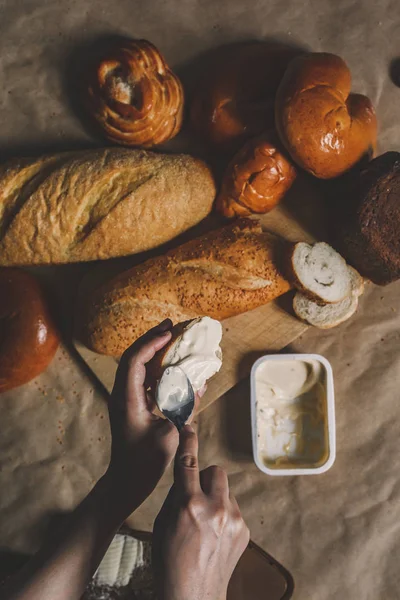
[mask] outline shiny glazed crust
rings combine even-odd
[[[276,267],[286,243],[280,238],[262,231],[258,222],[247,219],[241,219],[221,229],[189,242],[163,255],[148,261],[121,274],[100,288],[79,308],[80,320],[80,337],[88,347],[100,353],[118,356],[136,339],[151,327],[168,317],[174,322],[180,322],[200,316],[209,316],[220,320],[253,309],[270,301],[287,291],[291,286]]]
[[[154,45],[145,40],[127,41],[109,51],[105,57],[93,67],[89,75],[89,80],[84,99],[87,109],[109,140],[125,145],[151,147],[169,140],[179,132],[182,124],[184,97],[183,87],[179,79],[170,69],[161,54]]]
[[[217,208],[225,217],[247,216],[253,213],[267,213],[277,205],[294,182],[296,175],[296,169],[280,148],[280,142],[276,138],[276,134],[264,134],[264,135],[249,141],[233,158],[228,166],[223,179],[221,190],[217,198]]]
[[[64,263],[104,259],[138,253],[161,245],[200,222],[211,211],[215,194],[215,184],[209,168],[201,161],[186,155],[167,155],[123,148],[109,148],[48,156],[35,159],[17,159],[0,166],[0,265],[7,266]]]
[[[44,295],[37,281],[28,273],[18,269],[2,268],[0,272],[0,393],[26,383],[44,371],[53,358],[59,344],[59,338],[51,317],[49,313]]]
[[[283,143],[293,159],[297,164],[319,178],[333,178],[348,170],[366,154],[373,153],[376,145],[377,127],[375,112],[370,100],[363,95],[350,93],[351,87],[351,76],[348,67],[340,57],[326,53],[311,53],[295,58],[290,64],[281,82],[276,96],[275,111],[277,129]]]

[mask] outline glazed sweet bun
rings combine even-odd
[[[130,146],[150,147],[163,143],[175,136],[181,128],[183,115],[184,95],[182,84],[176,75],[171,71],[162,55],[154,45],[145,40],[123,41],[109,50],[106,55],[91,68],[88,76],[89,80],[84,92],[84,102],[89,113],[110,141]]]
[[[277,139],[276,134],[272,132],[258,137],[247,142],[244,146],[233,158],[228,166],[223,178],[221,189],[216,202],[217,210],[226,217],[247,216],[256,213],[261,214],[269,212],[278,204],[290,188],[296,177],[296,169],[281,147],[281,142]]]
[[[223,48],[213,57],[194,91],[190,113],[191,125],[195,132],[206,141],[224,150],[237,150],[248,139],[274,126],[274,102],[277,88],[289,63],[300,51],[286,45],[266,42],[252,42],[245,44],[230,45]]]
[[[159,351],[147,366],[148,377],[152,387],[161,377],[165,369],[170,366],[177,366],[181,368],[191,382],[194,392],[198,392],[202,390],[209,379],[219,371],[222,365],[222,352],[220,346],[222,335],[222,325],[218,320],[207,317],[201,317],[174,325],[172,331],[172,337],[169,343]]]
[[[52,360],[59,344],[59,338],[52,319],[42,290],[35,278],[25,271],[12,268],[0,268],[0,393],[26,383],[44,371]]]
[[[276,126],[282,141],[292,158],[298,165],[317,177],[325,179],[336,177],[347,171],[366,154],[372,154],[376,146],[377,130],[376,116],[372,103],[366,96],[351,93],[351,74],[345,62],[338,56],[326,53],[310,53],[295,58],[290,64],[284,75],[277,91],[275,104]]]

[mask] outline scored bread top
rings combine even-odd
[[[151,327],[166,318],[179,322],[206,315],[219,320],[251,310],[268,302],[290,289],[290,284],[277,267],[280,258],[288,244],[279,237],[263,232],[259,223],[249,219],[242,219],[190,242],[159,257],[150,260],[121,274],[97,290],[78,311],[81,324],[79,335],[84,343],[95,351],[106,354],[119,355],[136,339]]]

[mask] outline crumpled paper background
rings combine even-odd
[[[269,478],[257,470],[251,457],[248,379],[244,381],[198,417],[202,465],[217,463],[225,467],[254,540],[291,570],[296,582],[295,598],[311,600],[396,599],[399,595],[400,527],[399,523],[400,477],[397,461],[400,432],[399,386],[400,382],[400,282],[381,289],[369,284],[356,318],[329,332],[310,330],[293,344],[291,350],[322,353],[332,362],[336,385],[337,460],[332,470],[322,476],[295,478]],[[210,0],[187,1],[91,0],[82,3],[75,0],[9,2],[0,4],[0,157],[88,147],[102,143],[90,135],[75,112],[73,69],[91,43],[111,34],[148,38],[163,51],[171,65],[188,73],[192,62],[204,51],[227,42],[252,39],[281,39],[317,50],[336,52],[345,58],[353,72],[353,90],[368,94],[376,105],[379,122],[379,150],[399,149],[400,91],[393,82],[398,77],[400,15],[397,0],[337,0],[268,1]],[[105,396],[68,344],[59,350],[47,372],[28,385],[0,396],[0,551],[34,552],[60,514],[72,510],[106,468],[110,440]],[[77,266],[37,272],[54,292],[60,315],[73,298],[74,284],[88,267]],[[147,530],[166,493],[171,478],[169,473],[151,498],[131,520],[131,525]],[[69,331],[69,323],[62,319],[64,330]]]

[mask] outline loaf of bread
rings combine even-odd
[[[281,256],[287,250],[285,241],[271,234],[263,232],[259,223],[248,219],[241,219],[229,225],[183,245],[165,255],[152,259],[121,274],[95,291],[86,301],[86,305],[78,307],[78,335],[87,346],[96,352],[118,356],[136,339],[151,327],[166,318],[171,318],[173,322],[180,322],[200,316],[209,316],[220,320],[255,308],[268,302],[289,290],[290,285],[277,268]]]
[[[363,276],[377,284],[384,285],[400,278],[400,152],[387,152],[374,160],[367,166],[349,189],[346,198],[346,212],[337,224],[337,243],[340,250],[349,262],[357,268]]]
[[[215,185],[209,168],[201,161],[187,155],[167,155],[121,148],[110,148],[47,156],[36,159],[17,159],[4,164],[0,169],[0,266],[65,263],[109,258],[141,252],[158,246],[170,240],[201,221],[211,210],[215,194]]]

